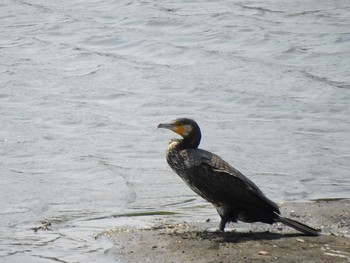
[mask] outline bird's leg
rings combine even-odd
[[[224,232],[225,227],[227,222],[227,220],[223,218],[222,217],[219,225],[219,230],[223,232]]]

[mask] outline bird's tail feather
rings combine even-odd
[[[297,221],[289,218],[283,217],[280,216],[277,220],[278,221],[299,231],[304,233],[304,234],[312,236],[316,236],[320,235],[321,230],[313,228]]]

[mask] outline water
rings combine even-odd
[[[0,169],[0,262],[106,262],[118,259],[108,251],[112,244],[107,240],[93,238],[105,229],[124,225],[147,226],[157,218],[203,220],[209,216],[218,220],[214,209],[191,192],[183,182],[168,168],[164,157],[167,141],[175,135],[156,129],[157,124],[181,116],[193,117],[201,124],[203,135],[202,148],[215,152],[251,178],[274,201],[305,201],[321,198],[347,198],[350,192],[350,1],[345,1],[203,1],[81,1],[3,0],[0,4],[0,88]],[[51,230],[34,232],[31,228],[39,225],[43,219],[52,223]],[[163,214],[169,212],[178,214],[140,217],[146,213]]]

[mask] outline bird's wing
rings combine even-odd
[[[253,203],[257,206],[274,211],[279,212],[277,205],[266,197],[262,192],[255,184],[236,169],[223,160],[223,159],[216,155],[206,151],[198,149],[194,151],[189,151],[186,153],[191,166],[189,166],[190,171],[190,180],[189,185],[194,185],[196,189],[191,188],[203,197],[212,202],[216,201],[218,203],[226,203],[230,200],[235,203]]]

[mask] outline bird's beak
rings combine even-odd
[[[171,123],[160,123],[157,128],[163,128],[173,130],[174,129],[174,125]]]
[[[182,136],[185,136],[186,132],[186,130],[184,126],[182,125],[175,125],[175,124],[171,122],[172,123],[160,123],[158,126],[158,128],[163,128],[168,129]]]

